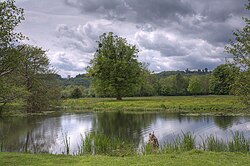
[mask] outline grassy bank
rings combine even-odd
[[[119,111],[136,113],[141,112],[157,112],[176,113],[191,114],[189,115],[198,114],[225,115],[250,115],[250,108],[248,108],[239,102],[237,97],[233,96],[226,96],[210,95],[208,96],[168,96],[146,97],[127,97],[120,101],[113,98],[92,98],[70,99],[66,99],[62,101],[62,105],[58,107],[58,109],[54,111],[53,110],[36,113],[26,113],[23,109],[21,103],[11,103],[2,111],[1,115],[12,116],[18,116],[41,115],[46,115],[54,113],[63,112],[75,113],[79,112],[102,111]]]
[[[118,111],[133,112],[154,112],[159,111],[172,113],[176,113],[180,112],[182,113],[197,114],[195,113],[202,114],[216,114],[220,115],[227,114],[250,114],[250,110],[243,105],[238,102],[236,96],[218,96],[213,95],[209,96],[183,96],[151,97],[142,97],[124,98],[121,102],[114,99],[108,98],[92,98],[72,99],[64,100],[62,105],[64,109],[68,112],[95,111],[115,111],[120,110]]]
[[[224,153],[212,152],[191,151],[189,152],[174,153],[151,155],[126,157],[95,156],[68,156],[60,155],[38,154],[11,153],[0,153],[0,165],[17,165],[21,166],[34,165],[91,165],[125,165],[123,166],[132,165],[209,165],[218,165],[222,166],[223,165],[227,166],[234,165],[244,166],[245,165],[249,165],[250,161],[250,154],[233,153],[229,153],[223,152]]]

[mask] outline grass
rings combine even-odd
[[[25,116],[42,115],[40,116],[61,112],[78,113],[79,112],[104,111],[117,111],[138,113],[143,112],[158,112],[175,113],[179,113],[193,115],[199,114],[222,115],[250,115],[250,109],[244,105],[239,102],[237,97],[233,96],[226,95],[222,96],[216,95],[210,95],[206,96],[168,96],[146,97],[127,97],[120,101],[113,98],[92,98],[70,99],[63,100],[62,104],[60,107],[60,111],[57,110],[53,111],[47,111],[36,113],[26,113],[20,108],[22,108],[20,103],[11,103],[7,105],[6,109],[2,112],[2,116]]]
[[[64,100],[62,106],[66,112],[72,112],[95,111],[113,111],[136,112],[159,112],[157,111],[172,113],[198,114],[206,114],[227,115],[242,114],[246,114],[250,115],[250,110],[245,107],[244,105],[240,104],[235,96],[221,96],[212,95],[208,96],[183,96],[149,97],[138,97],[124,98],[121,102],[111,98],[90,98],[74,99],[70,99]]]
[[[115,156],[123,156],[132,155],[136,154],[136,146],[131,143],[127,142],[127,141],[112,137],[107,136],[100,133],[99,134],[95,133],[91,133],[91,134],[86,135],[85,139],[81,134],[81,142],[79,146],[78,147],[78,155],[95,155],[97,154]]]
[[[182,152],[194,150],[212,151],[219,152],[234,152],[249,153],[250,151],[250,140],[245,137],[244,134],[236,131],[236,132],[232,133],[233,137],[232,136],[232,140],[219,140],[216,136],[212,135],[209,136],[204,139],[201,136],[202,142],[203,143],[197,144],[196,143],[196,137],[189,132],[185,133],[184,132],[180,135],[177,136],[173,141],[165,143],[165,144],[158,149],[153,148],[153,147],[148,145],[144,145],[143,150],[143,154],[165,153],[174,152]]]
[[[176,152],[164,154],[156,154],[141,156],[131,156],[121,157],[103,156],[99,155],[95,156],[73,156],[41,154],[37,154],[11,153],[0,153],[0,165],[9,166],[19,165],[20,166],[36,165],[47,166],[58,165],[62,166],[75,165],[103,165],[101,166],[109,165],[107,166],[116,165],[122,166],[133,165],[167,165],[180,166],[185,165],[196,166],[200,165],[215,166],[219,165],[222,166],[233,166],[237,165],[242,166],[249,165],[250,161],[250,154],[245,154],[229,152],[220,152],[222,153],[214,152],[205,152],[194,150],[193,151],[178,153],[180,152]]]

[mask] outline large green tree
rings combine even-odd
[[[87,69],[89,74],[93,79],[92,83],[97,95],[102,96],[111,97],[115,97],[120,100],[125,96],[129,95],[133,92],[137,85],[140,81],[139,77],[140,77],[142,69],[142,65],[137,59],[138,50],[135,45],[128,44],[125,38],[119,37],[115,35],[111,32],[102,34],[97,44],[97,49],[94,57],[91,62],[91,66]]]
[[[233,87],[233,90],[234,94],[238,95],[243,103],[250,105],[250,54],[250,19],[248,18],[242,18],[245,22],[245,26],[243,29],[239,30],[239,29],[234,32],[235,39],[231,41],[230,45],[226,46],[225,48],[226,52],[227,52],[233,56],[233,64],[241,67],[241,71],[239,75],[237,75],[235,83]],[[248,0],[248,4],[246,4],[246,8],[249,12],[250,8],[250,0]]]

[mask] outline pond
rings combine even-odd
[[[196,138],[197,143],[206,136],[213,135],[221,139],[226,140],[232,139],[232,133],[236,131],[243,132],[246,138],[250,139],[250,117],[236,116],[188,116],[176,114],[152,113],[128,114],[130,113],[113,112],[111,113],[103,112],[100,113],[63,114],[50,116],[15,117],[4,117],[0,118],[0,143],[2,143],[5,151],[18,151],[43,152],[57,154],[65,153],[65,146],[63,142],[65,136],[69,137],[70,147],[70,154],[77,154],[77,148],[81,139],[81,135],[85,138],[85,135],[94,132],[100,133],[109,136],[133,142],[139,147],[147,142],[149,133],[154,132],[159,141],[160,146],[161,145],[174,139],[179,134],[183,132],[191,132]]]

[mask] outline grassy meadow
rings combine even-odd
[[[110,98],[92,98],[70,99],[64,100],[62,106],[66,112],[96,111],[113,111],[136,112],[155,112],[160,111],[170,113],[175,113],[198,114],[216,114],[220,115],[229,114],[250,114],[250,110],[243,105],[239,103],[238,99],[234,96],[222,96],[211,95],[207,96],[170,96],[162,97],[164,96],[154,97],[130,97],[124,98],[120,101]]]
[[[132,165],[177,165],[175,166],[187,165],[191,166],[193,165],[222,166],[233,166],[237,165],[241,166],[245,166],[249,165],[250,161],[250,154],[235,153],[221,152],[222,153],[214,152],[205,152],[194,150],[193,151],[185,152],[178,153],[178,152],[173,153],[161,154],[157,154],[138,156],[115,157],[98,155],[94,156],[79,156],[61,155],[39,154],[11,153],[0,153],[0,165],[17,165],[21,166],[36,165],[52,166],[57,165],[63,166],[64,165],[103,165],[101,166],[110,165],[125,165],[123,166]]]

